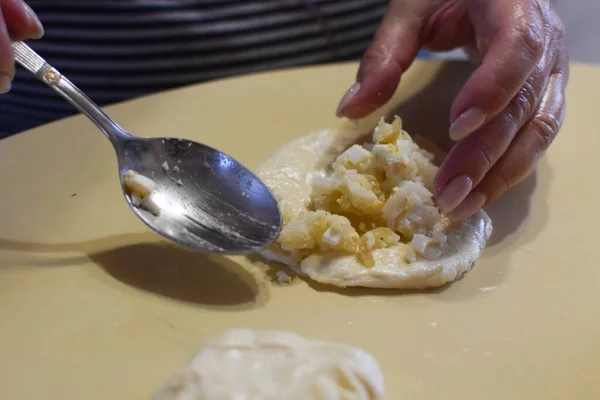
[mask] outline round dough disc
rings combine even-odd
[[[265,258],[285,264],[297,272],[318,282],[343,287],[351,286],[398,289],[421,289],[441,286],[456,279],[469,270],[484,248],[492,232],[491,218],[483,211],[479,211],[460,226],[447,233],[447,241],[441,258],[434,260],[421,259],[413,263],[406,264],[403,249],[397,246],[373,251],[376,266],[370,267],[363,266],[354,255],[327,254],[313,255],[299,262],[293,259],[291,255],[274,246],[263,250],[260,254]],[[349,144],[343,133],[333,130],[324,130],[301,137],[282,146],[257,169],[257,174],[273,192],[278,199],[280,206],[294,215],[307,210],[310,202],[312,180],[315,176],[324,174],[327,167]]]

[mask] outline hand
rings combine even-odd
[[[338,109],[338,115],[356,119],[369,114],[386,102],[394,93],[402,73],[409,67],[420,47],[442,51],[464,46],[477,52],[482,61],[455,99],[450,111],[450,137],[457,142],[438,171],[435,190],[441,210],[455,220],[465,219],[520,182],[529,175],[560,129],[565,113],[564,91],[568,78],[568,56],[564,36],[564,29],[549,0],[391,0],[381,26],[360,65],[357,81],[344,97]]]
[[[11,87],[11,82],[14,76],[14,61],[9,31],[17,40],[38,39],[42,37],[44,33],[44,29],[38,18],[31,8],[22,0],[0,0],[0,93],[5,93],[9,91]]]

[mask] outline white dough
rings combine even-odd
[[[314,254],[301,261],[295,259],[288,253],[274,246],[260,252],[265,258],[286,264],[297,272],[319,282],[343,287],[352,286],[406,289],[421,289],[441,286],[456,279],[469,270],[474,262],[480,255],[492,231],[492,223],[485,211],[480,211],[460,226],[448,232],[446,242],[442,247],[442,256],[433,261],[421,258],[411,264],[405,261],[406,247],[401,245],[374,250],[375,266],[366,268],[355,255],[323,254]],[[342,133],[332,130],[324,130],[297,139],[282,146],[258,168],[257,174],[270,189],[278,199],[282,212],[295,216],[307,210],[311,200],[312,180],[317,176],[325,176],[328,165],[344,150],[350,145]]]
[[[228,330],[210,340],[193,359],[154,396],[154,400],[317,400],[383,400],[384,378],[376,360],[363,350],[344,345],[305,339],[293,333],[278,331],[258,331],[246,329]]]

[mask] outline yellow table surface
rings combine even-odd
[[[120,190],[115,156],[109,142],[81,115],[0,141],[0,322],[0,399],[145,399],[181,368],[209,336],[234,327],[290,330],[311,338],[340,341],[366,349],[378,359],[386,377],[386,399],[600,399],[600,292],[598,182],[600,168],[597,94],[600,88],[600,68],[574,64],[567,93],[568,105],[566,124],[534,176],[488,208],[496,229],[486,251],[470,273],[453,285],[425,293],[403,293],[367,290],[334,290],[297,279],[289,286],[276,285],[266,273],[244,258],[201,255],[169,244],[147,229],[129,209]],[[215,146],[253,168],[283,142],[321,128],[354,125],[336,119],[333,112],[341,95],[354,79],[355,63],[255,75],[176,90],[106,108],[127,131],[143,136],[180,136]],[[386,108],[352,129],[368,130],[378,117],[398,108],[409,133],[446,135],[449,103],[469,72],[468,65],[418,62],[407,72],[395,99]]]

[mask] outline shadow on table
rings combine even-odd
[[[140,234],[115,236],[82,243],[44,244],[23,242],[0,239],[0,248],[10,250],[48,256],[43,258],[23,257],[21,253],[11,265],[19,265],[57,267],[93,262],[118,281],[141,290],[175,300],[200,306],[239,310],[260,306],[265,300],[263,291],[255,276],[234,260],[220,255],[209,255],[188,250],[182,247],[161,241],[144,242],[145,237],[156,236]],[[63,253],[79,253],[83,255],[67,256]]]
[[[255,277],[232,259],[217,255],[208,255],[192,251],[167,243],[144,243],[121,247],[95,254],[91,254],[90,258],[110,275],[121,282],[143,290],[184,302],[200,305],[217,307],[254,308],[259,301],[261,289]]]
[[[453,144],[448,135],[449,127],[450,107],[463,85],[474,70],[473,64],[466,62],[450,62],[443,65],[436,76],[428,86],[414,95],[404,100],[399,104],[388,114],[387,119],[391,119],[395,115],[401,116],[403,123],[403,128],[412,135],[420,135],[436,143],[441,149],[448,151]]]

